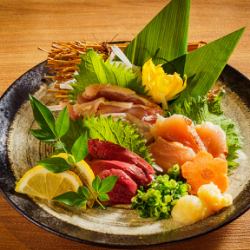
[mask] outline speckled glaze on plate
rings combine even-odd
[[[30,168],[43,156],[50,153],[50,148],[33,138],[28,132],[31,127],[35,126],[30,106],[27,102],[29,94],[34,94],[47,104],[50,100],[49,96],[45,96],[47,84],[42,78],[46,70],[44,61],[30,70],[13,83],[0,100],[0,188],[8,201],[23,215],[34,223],[63,237],[82,242],[112,246],[137,246],[157,244],[181,240],[189,238],[209,232],[235,219],[250,207],[250,169],[247,158],[250,157],[250,80],[228,65],[221,75],[220,80],[226,87],[227,94],[223,104],[225,114],[234,120],[239,126],[243,139],[244,146],[240,158],[240,166],[230,178],[230,191],[234,198],[233,205],[217,214],[193,225],[182,227],[171,219],[158,221],[139,218],[136,212],[132,210],[119,208],[109,208],[105,211],[98,209],[92,209],[82,214],[74,214],[61,208],[56,208],[49,204],[44,204],[37,200],[33,200],[24,195],[17,194],[14,190],[15,182],[26,170]]]

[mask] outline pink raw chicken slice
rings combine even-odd
[[[152,134],[157,138],[159,136],[163,138],[168,141],[177,142],[181,143],[186,146],[190,147],[196,152],[204,150],[206,150],[204,145],[197,133],[193,124],[192,120],[182,115],[172,115],[170,117],[158,120],[157,121],[153,126],[151,130]]]
[[[175,164],[179,164],[180,166],[186,162],[191,160],[195,157],[196,153],[194,152],[192,148],[185,146],[182,144],[178,142],[171,142],[164,139],[160,137],[158,137],[155,142],[150,145],[150,150],[157,164],[160,166],[166,171]]]
[[[221,129],[221,127],[210,122],[206,122],[204,123],[196,126],[196,130],[199,136],[203,142],[208,152],[212,154],[214,158],[215,157],[226,158],[228,151],[225,132]]]

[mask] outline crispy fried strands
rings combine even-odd
[[[100,43],[92,42],[84,41],[86,42],[76,41],[71,42],[53,42],[50,50],[48,54],[47,66],[49,70],[47,78],[51,79],[54,83],[53,85],[48,91],[54,94],[55,98],[59,99],[60,101],[68,99],[68,90],[60,88],[60,83],[66,82],[72,80],[74,72],[77,70],[77,66],[80,62],[80,55],[85,53],[88,49],[92,48],[105,56],[103,57],[106,58],[110,55],[111,51],[111,46],[114,45],[118,46],[120,49],[124,50],[129,42],[104,42]],[[206,43],[201,41],[197,43],[189,43],[188,48],[189,51],[195,50]]]

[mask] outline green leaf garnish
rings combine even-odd
[[[210,43],[183,56],[170,62],[171,64],[175,64],[179,67],[179,63],[185,59],[185,67],[184,72],[188,77],[187,85],[186,89],[182,92],[175,102],[183,102],[187,98],[191,96],[192,97],[202,96],[206,95],[220,75],[236,45],[240,38],[245,28],[242,28],[219,39]],[[162,67],[167,70],[169,63]]]
[[[89,199],[91,195],[90,196],[90,192],[88,188],[84,186],[81,186],[80,188],[79,186],[78,193],[79,194],[84,197],[84,198]]]
[[[72,147],[71,151],[73,156],[74,156],[76,162],[78,162],[82,160],[87,156],[88,152],[88,137],[86,132],[85,134],[81,135],[75,142]]]
[[[81,119],[79,120],[75,120],[77,121],[70,120],[70,125],[69,129],[65,135],[63,136],[62,136],[61,140],[64,144],[68,152],[71,152],[72,147],[75,142],[80,136],[86,132],[86,129],[84,129],[83,124]]]
[[[111,191],[115,185],[117,181],[118,177],[116,176],[109,176],[107,177],[101,181],[101,184],[98,190],[100,194],[101,193],[106,193]]]
[[[31,105],[33,112],[34,117],[36,121],[44,131],[51,135],[55,134],[55,120],[53,115],[50,110],[33,96],[30,95],[29,97]]]
[[[148,59],[153,58],[154,63],[162,63],[167,62],[184,54],[187,52],[187,46],[188,24],[189,20],[190,0],[172,0],[159,14],[155,16],[153,20],[136,36],[128,46],[125,51],[125,53],[132,63],[141,67]]]
[[[39,140],[42,141],[49,143],[55,142],[56,138],[54,134],[45,130],[41,129],[32,129],[30,130],[32,135]]]
[[[50,158],[44,159],[38,162],[38,164],[44,167],[48,170],[52,172],[57,173],[63,172],[70,169],[71,167],[71,165],[64,159],[60,157],[52,157]]]
[[[98,192],[101,184],[101,180],[99,176],[96,176],[92,183],[92,186],[95,191]]]
[[[57,119],[56,118],[55,126],[55,130],[58,137],[61,137],[66,134],[69,128],[70,124],[70,120],[67,108],[66,106],[62,111],[61,110]]]
[[[150,153],[146,145],[146,141],[140,134],[135,126],[125,121],[120,120],[122,119],[115,120],[111,117],[105,117],[99,116],[101,117],[89,117],[84,120],[84,125],[88,130],[90,138],[94,139],[98,139],[111,142],[117,144],[121,145],[122,147],[126,148],[142,157],[151,164],[153,161]]]
[[[96,84],[98,83],[103,84],[107,84],[118,85],[118,86],[132,89],[140,93],[144,93],[142,84],[141,85],[137,70],[135,73],[131,68],[128,68],[124,65],[119,62],[112,63],[108,60],[104,61],[101,55],[93,50],[89,50],[85,54],[81,56],[81,62],[79,66],[79,71],[77,75],[75,75],[76,83],[72,84],[73,89],[71,92],[71,99],[76,99],[77,95],[84,91],[86,87],[92,84]]]
[[[57,201],[69,206],[77,207],[81,207],[86,208],[86,201],[81,195],[76,192],[67,192],[65,193],[53,198],[53,200]]]
[[[114,176],[110,176],[105,178],[101,180],[99,176],[96,176],[92,183],[92,186],[95,192],[95,193],[91,192],[89,188],[85,186],[80,186],[77,191],[78,192],[67,192],[56,197],[52,199],[56,201],[57,201],[69,206],[85,208],[88,201],[91,200],[95,199],[95,201],[99,204],[102,209],[106,208],[102,205],[101,201],[108,201],[110,196],[106,193],[111,191],[114,187],[118,178],[118,177]]]
[[[108,201],[109,199],[109,195],[105,193],[102,193],[98,195],[99,200],[102,201]]]

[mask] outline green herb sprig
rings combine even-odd
[[[77,207],[82,209],[86,209],[87,202],[93,200],[98,203],[101,208],[105,210],[105,206],[101,203],[107,201],[110,199],[108,193],[109,192],[113,189],[117,181],[118,177],[116,176],[109,176],[101,180],[99,176],[96,176],[92,183],[92,187],[94,191],[94,192],[89,188],[87,186],[83,186],[79,187],[78,191],[74,192],[70,191],[60,195],[53,198],[54,201],[57,201],[66,205],[73,207]]]
[[[30,95],[30,101],[35,119],[40,127],[40,129],[31,130],[32,135],[38,139],[47,143],[51,143],[56,147],[59,152],[63,152],[69,155],[68,159],[64,159],[60,157],[53,157],[41,160],[38,164],[43,166],[50,171],[55,173],[59,173],[70,169],[74,167],[74,163],[79,162],[87,156],[88,152],[88,137],[86,131],[78,137],[73,144],[70,150],[66,146],[62,139],[68,132],[70,128],[70,120],[68,112],[66,106],[62,111],[61,110],[56,120],[52,113],[47,107],[34,97]]]

